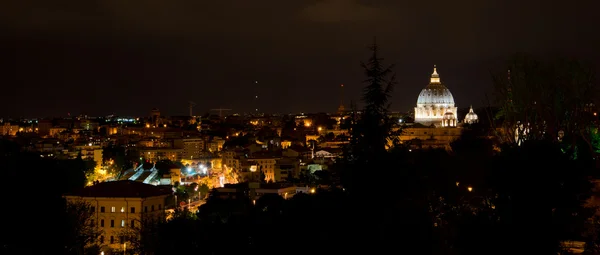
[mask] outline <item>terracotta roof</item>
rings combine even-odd
[[[105,182],[83,188],[66,196],[96,197],[133,197],[142,198],[165,195],[169,195],[173,193],[170,186],[156,186],[128,180],[119,181]]]

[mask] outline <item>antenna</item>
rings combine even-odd
[[[344,84],[341,84],[340,87],[340,105],[343,106],[344,104]]]
[[[343,114],[346,110],[345,111],[344,100],[344,84],[341,84],[340,87],[340,104],[338,108],[338,114]]]
[[[211,111],[218,111],[219,113],[219,117],[222,118],[222,115],[223,111],[229,111],[232,109],[218,108],[216,109],[211,109]]]
[[[254,102],[254,106],[256,114],[258,114],[259,108],[259,104],[258,87],[258,83],[259,83],[258,81],[254,81],[255,86],[256,84],[255,91]]]
[[[188,102],[189,106],[189,116],[193,116],[193,111],[192,111],[193,109],[196,105],[196,103],[192,101],[190,101]]]

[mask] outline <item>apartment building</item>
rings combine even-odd
[[[65,199],[70,202],[84,201],[90,204],[91,209],[94,213],[91,224],[99,228],[101,235],[97,241],[103,251],[108,251],[121,249],[125,243],[122,233],[128,228],[137,229],[143,220],[147,219],[165,217],[165,203],[168,196],[173,195],[170,186],[156,186],[133,181],[115,181],[113,182],[105,182],[86,187],[72,194],[65,195]]]

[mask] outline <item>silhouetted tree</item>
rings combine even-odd
[[[559,252],[559,242],[565,240],[581,240],[585,224],[592,215],[594,211],[585,206],[592,193],[592,184],[588,177],[594,166],[592,158],[574,160],[561,150],[560,145],[556,142],[544,140],[542,141],[526,141],[520,146],[503,148],[502,152],[495,162],[490,165],[491,173],[488,177],[489,187],[472,187],[476,190],[491,188],[495,194],[491,200],[500,219],[501,227],[499,231],[504,237],[503,246],[508,250],[526,246],[533,250],[547,254]],[[550,219],[541,219],[538,214],[551,212]],[[531,239],[531,235],[539,238]]]
[[[166,175],[170,174],[172,168],[178,169],[177,168],[181,169],[184,166],[180,163],[182,162],[174,162],[170,160],[161,160],[157,162],[156,163],[155,168],[157,169],[160,176]]]
[[[94,212],[91,205],[84,201],[74,201],[72,202],[67,202],[65,210],[64,219],[63,219],[66,224],[62,227],[65,231],[65,246],[69,254],[84,254],[86,246],[92,245],[96,243],[97,239],[100,235],[100,232],[94,220]]]
[[[588,65],[580,61],[567,59],[560,59],[552,61],[542,61],[530,55],[518,54],[508,63],[508,69],[493,76],[495,91],[496,103],[501,107],[497,117],[503,120],[503,132],[501,136],[504,141],[515,142],[519,140],[544,139],[558,140],[559,131],[563,131],[566,138],[571,138],[573,142],[578,139],[584,139],[591,146],[589,139],[589,124],[598,119],[593,114],[597,100],[598,90],[593,69]]]
[[[375,42],[370,48],[372,55],[367,62],[361,64],[364,69],[367,79],[364,81],[366,85],[363,90],[363,95],[362,99],[365,105],[357,125],[353,125],[353,135],[357,136],[358,142],[358,146],[361,152],[357,155],[363,154],[365,160],[372,160],[384,154],[385,154],[391,129],[391,122],[388,116],[389,102],[395,83],[395,75],[392,74],[393,65],[389,66],[384,66],[382,62],[383,58],[378,55],[379,51],[378,45]]]
[[[342,166],[338,167],[345,171],[340,176],[349,192],[353,192],[355,182],[365,183],[364,178],[356,179],[358,172],[367,169],[380,168],[386,164],[382,160],[387,157],[386,147],[390,144],[392,122],[388,116],[389,103],[389,99],[395,83],[394,76],[391,69],[394,66],[384,66],[382,62],[383,60],[379,55],[378,44],[374,43],[368,48],[372,51],[372,55],[367,62],[361,64],[364,69],[367,78],[364,82],[366,85],[363,90],[363,95],[362,99],[365,105],[361,113],[358,113],[354,104],[352,106],[351,144],[346,150]],[[375,184],[371,181],[367,181],[370,185]],[[361,184],[362,188],[364,188],[364,184]]]
[[[0,230],[0,254],[42,254],[46,253],[59,254],[67,254],[70,250],[79,252],[81,250],[75,247],[71,233],[78,233],[67,226],[74,225],[66,221],[72,217],[66,216],[67,210],[63,195],[83,187],[86,183],[85,174],[85,168],[81,161],[71,159],[67,160],[41,158],[38,154],[21,151],[18,145],[10,141],[0,140],[0,174],[7,180],[21,180],[26,173],[38,173],[39,177],[27,179],[26,186],[31,188],[23,188],[23,182],[8,181],[0,186],[0,191],[5,194],[12,194],[4,198],[5,205],[16,205],[25,204],[35,197],[35,208],[43,208],[44,216],[40,218],[40,210],[0,210],[0,217],[20,224],[5,224]],[[27,231],[27,238],[22,238],[23,229],[36,231]],[[31,240],[36,240],[35,245],[31,245]]]
[[[266,183],[266,176],[264,172],[265,171],[259,170],[260,173],[259,178],[259,182],[262,183]]]

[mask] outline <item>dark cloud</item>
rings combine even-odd
[[[309,20],[317,22],[333,23],[346,22],[374,22],[389,19],[389,13],[385,9],[363,4],[356,0],[326,0],[324,1],[320,1],[307,6],[301,11],[301,15]]]

